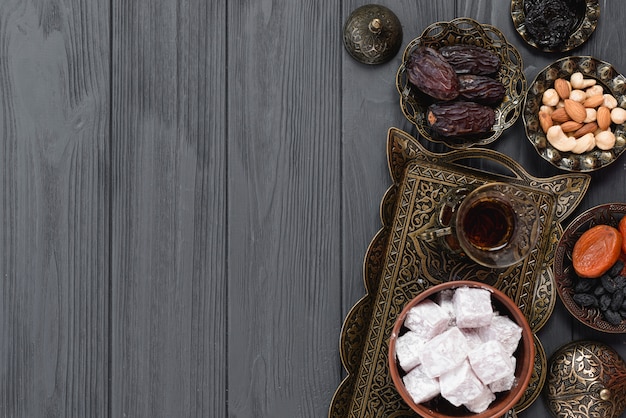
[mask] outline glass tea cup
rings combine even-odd
[[[525,259],[536,245],[539,234],[539,214],[536,205],[524,191],[513,185],[501,182],[493,182],[474,188],[467,186],[457,187],[447,194],[440,206],[437,227],[422,232],[418,237],[425,242],[439,242],[450,252],[463,255],[483,266],[493,268],[504,268],[515,264]]]

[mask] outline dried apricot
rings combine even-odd
[[[626,254],[626,216],[623,216],[618,225],[619,230],[622,235],[622,245],[621,249],[624,254]]]
[[[623,238],[621,233],[618,229],[608,225],[596,225],[583,233],[575,243],[572,254],[572,259],[574,270],[580,277],[589,278],[595,278],[599,277],[611,268],[619,258],[621,254]]]

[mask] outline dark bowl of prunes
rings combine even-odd
[[[626,203],[607,203],[588,209],[573,220],[565,230],[556,248],[553,265],[553,272],[559,297],[570,314],[586,326],[605,333],[626,333],[626,253],[622,247],[626,242]]]
[[[591,35],[597,26],[600,14],[599,0],[511,0],[511,16],[515,27],[519,35],[530,45],[545,52],[562,52],[571,50],[583,44]]]
[[[444,144],[452,149],[462,149],[490,144],[494,141],[519,118],[526,88],[526,82],[521,55],[513,45],[508,42],[500,30],[491,25],[483,24],[469,18],[458,18],[448,22],[436,22],[427,27],[420,36],[409,42],[404,51],[401,64],[396,75],[396,85],[400,98],[401,109],[406,118],[416,127],[420,136],[431,142]]]

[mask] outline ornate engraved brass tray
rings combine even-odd
[[[550,268],[555,248],[563,231],[560,222],[570,214],[581,201],[590,183],[590,177],[583,173],[573,173],[543,179],[531,177],[510,157],[489,149],[467,149],[438,154],[428,152],[412,135],[395,128],[390,128],[387,140],[388,164],[393,182],[380,203],[382,227],[371,242],[364,259],[364,280],[367,293],[350,311],[344,321],[340,342],[340,353],[347,375],[334,394],[329,410],[329,418],[350,417],[415,417],[396,391],[388,371],[387,345],[395,319],[407,302],[425,289],[446,280],[481,280],[500,289],[517,302],[535,333],[546,323],[554,308],[556,297],[554,279]],[[431,244],[415,240],[416,235],[434,224],[437,204],[450,189],[462,184],[479,185],[493,181],[507,181],[525,190],[537,204],[543,224],[538,244],[529,257],[520,263],[504,269],[488,269],[447,254]],[[535,334],[537,352],[535,371],[524,397],[507,415],[512,417],[536,400],[545,382],[547,363],[544,349]]]

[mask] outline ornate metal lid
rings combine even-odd
[[[345,23],[343,33],[344,46],[353,58],[364,64],[379,64],[387,62],[396,55],[400,48],[402,40],[402,27],[396,15],[389,8],[376,4],[370,4],[359,7],[352,12]]]
[[[626,408],[626,363],[613,348],[603,343],[591,341],[580,341],[567,344],[557,350],[552,357],[550,361],[547,380],[545,389],[548,406],[555,417],[580,418],[594,417],[617,418]]]

